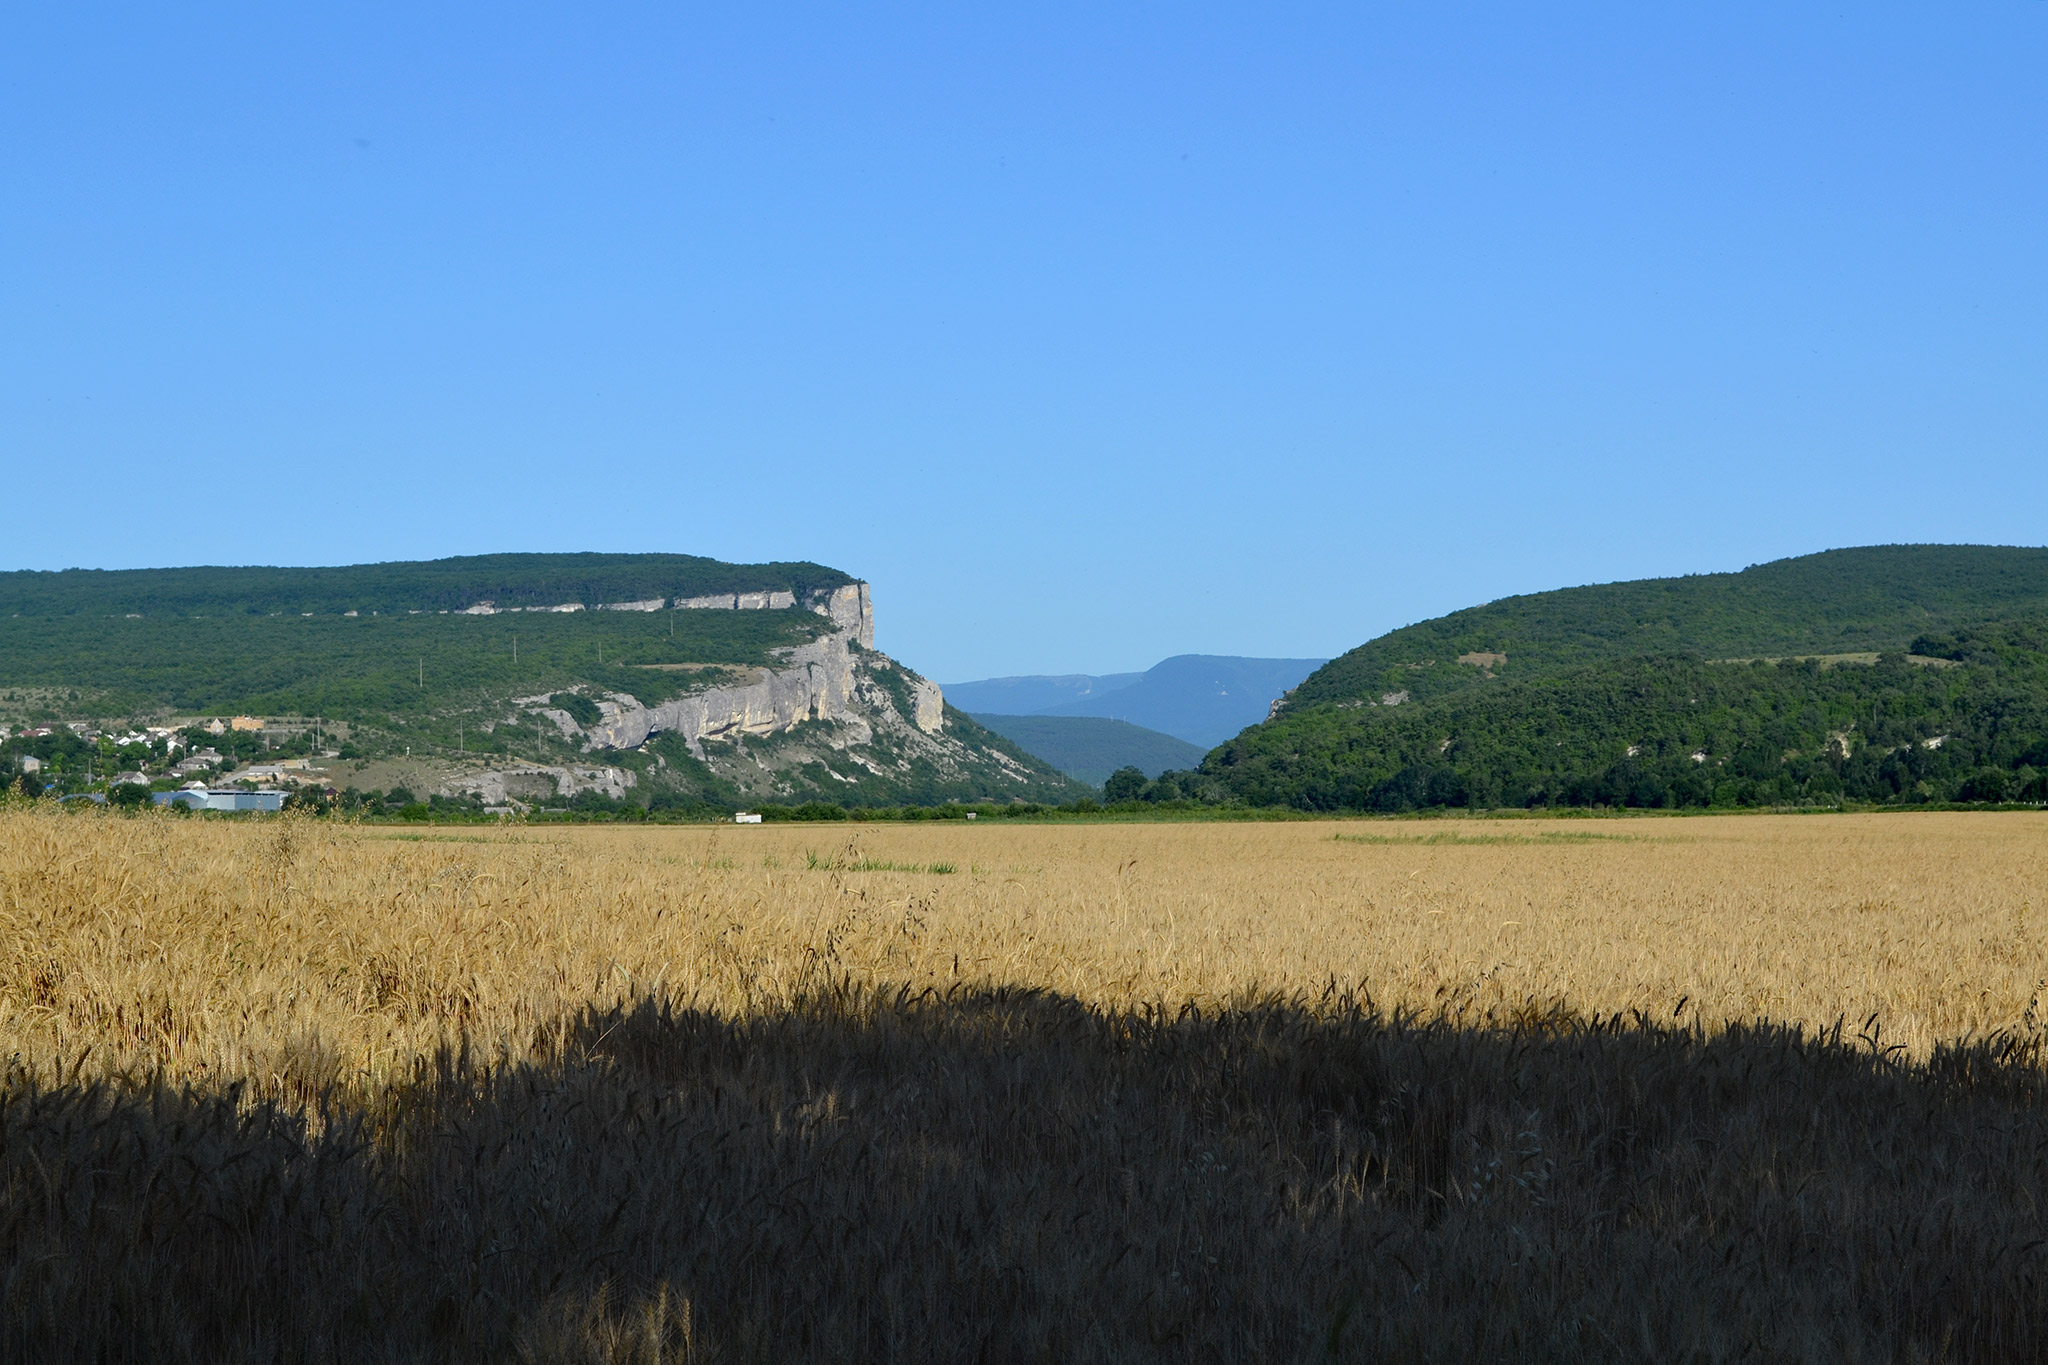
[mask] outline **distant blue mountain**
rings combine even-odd
[[[1142,671],[1107,675],[1069,675],[1008,677],[941,685],[947,701],[959,709],[973,715],[985,712],[1012,716],[1042,714],[1056,706],[1100,696],[1138,682],[1146,676]]]
[[[1021,715],[1090,716],[1118,719],[1179,738],[1208,750],[1267,718],[1269,704],[1327,661],[1319,659],[1275,659],[1228,656],[1182,655],[1165,660],[1141,674],[1014,677],[943,685],[948,701],[963,711]]]
[[[1206,750],[1176,737],[1120,721],[1101,717],[972,713],[973,719],[1073,778],[1100,787],[1114,771],[1131,765],[1153,779],[1166,770],[1194,768],[1203,760]]]

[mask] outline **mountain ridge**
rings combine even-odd
[[[76,569],[0,571],[0,616],[188,614],[193,606],[234,614],[461,611],[482,602],[544,609],[572,603],[591,608],[665,598],[785,591],[799,599],[856,582],[849,573],[808,562],[736,564],[690,555],[575,552],[558,554],[512,553],[337,566],[201,566],[124,570]]]
[[[1137,675],[1035,675],[948,685],[948,695],[972,712],[1119,719],[1207,749],[1265,718],[1272,702],[1321,664],[1324,660],[1183,654],[1169,657]],[[1000,702],[1035,693],[1047,696],[1045,705],[1023,710],[1007,710]],[[1063,687],[1075,694],[1057,698]],[[1121,679],[1107,688],[1098,684]]]
[[[1152,779],[1169,770],[1194,768],[1203,760],[1205,750],[1176,737],[1111,718],[1056,715],[1012,715],[974,711],[973,719],[1077,780],[1099,787],[1116,770],[1133,766]]]
[[[1564,667],[1643,654],[1697,653],[1707,657],[1757,657],[1899,650],[1925,631],[2048,611],[2048,547],[1896,545],[1838,548],[1754,565],[1736,572],[1618,581],[1506,597],[1389,631],[1329,661],[1302,681],[1284,707],[1322,701],[1370,700],[1393,691],[1421,699],[1496,678],[1527,677]],[[1460,657],[1507,656],[1499,662],[1459,664]]]
[[[1302,683],[1269,720],[1211,751],[1200,770],[1210,798],[1317,809],[1403,810],[1437,806],[1879,804],[2048,798],[2048,551],[2031,547],[1896,546],[1827,551],[1726,574],[1608,584],[1500,600],[1385,634],[1334,660]]]

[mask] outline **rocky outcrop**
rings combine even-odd
[[[856,583],[812,594],[808,605],[833,622],[833,632],[789,651],[784,666],[762,670],[750,681],[717,686],[649,706],[622,692],[597,700],[603,717],[586,728],[539,696],[519,701],[546,718],[566,735],[592,748],[637,749],[658,732],[680,735],[700,759],[702,740],[784,732],[805,721],[841,721],[860,729],[867,723],[857,702],[857,659],[854,647],[873,648],[873,614],[868,584]],[[939,685],[912,674],[909,721],[926,735],[938,735],[944,727],[944,699]],[[691,599],[732,603],[724,609],[776,609],[795,604],[792,593],[737,594],[733,599]]]
[[[598,702],[603,718],[579,732],[590,746],[604,748],[638,748],[656,733],[677,733],[701,758],[701,740],[740,734],[764,735],[786,730],[806,720],[836,720],[849,718],[855,682],[849,632],[838,631],[791,650],[785,667],[764,671],[749,683],[714,687],[647,707],[627,694],[616,693]]]
[[[612,799],[622,799],[628,789],[638,784],[634,772],[610,766],[560,766],[521,764],[453,777],[443,784],[439,794],[450,796],[475,795],[487,806],[501,806],[513,801],[529,802],[555,797],[572,797],[583,791],[596,791]]]
[[[840,631],[850,633],[864,648],[873,648],[874,633],[872,608],[869,585],[863,581],[812,593],[807,604],[813,610],[830,618]]]
[[[629,760],[643,787],[656,795],[688,793],[722,802],[822,800],[861,805],[900,800],[927,803],[955,800],[1063,800],[1083,790],[1037,761],[1011,751],[970,724],[950,724],[941,687],[873,650],[873,605],[865,584],[849,584],[802,601],[831,623],[817,638],[779,651],[775,665],[751,670],[728,666],[699,679],[700,689],[650,705],[625,692],[579,691],[599,712],[595,722],[583,725],[550,694],[516,698],[526,728],[548,727],[584,749],[595,765],[606,751],[643,751]],[[565,796],[574,792],[549,770],[535,764],[466,783],[491,806],[527,798],[549,781]],[[567,769],[577,791],[591,789],[592,775],[613,768]],[[656,737],[680,738],[694,763],[664,745],[647,746]],[[587,719],[587,706],[571,704]]]
[[[459,610],[456,614],[485,615],[526,612],[551,613],[579,612],[586,609],[583,603],[566,603],[547,606],[519,607],[498,607],[493,601],[485,600]]]
[[[784,590],[701,596],[675,599],[674,606],[678,609],[690,610],[705,609],[746,610],[771,609],[777,610],[793,608],[796,603],[795,593]]]
[[[624,602],[598,604],[596,610],[654,612],[673,606],[677,610],[775,610],[793,609],[797,604],[796,594],[789,590],[770,590],[671,598],[663,597]],[[807,604],[838,622],[867,614],[867,584],[848,584],[837,589],[813,591]],[[518,612],[569,612],[586,610],[584,603],[526,607],[500,607],[492,600],[483,600],[460,610],[459,614],[484,615]],[[862,643],[871,645],[871,625]]]
[[[940,734],[943,728],[943,716],[944,704],[942,691],[936,683],[918,676],[912,683],[913,722],[921,732],[931,735]]]
[[[662,665],[664,688],[679,683],[692,691],[651,704],[624,691],[600,691],[626,674],[572,687],[578,701],[554,691],[511,699],[517,711],[510,721],[541,754],[554,747],[556,735],[582,750],[590,767],[503,763],[488,772],[450,779],[444,790],[478,795],[491,807],[551,800],[593,790],[615,798],[636,785],[650,803],[699,802],[726,804],[820,800],[853,806],[983,800],[1062,801],[1087,793],[1082,787],[947,710],[941,687],[874,650],[873,605],[868,585],[855,582],[817,591],[722,595],[671,601],[677,609],[784,610],[799,606],[824,618],[808,628],[791,619],[788,639],[818,630],[816,638],[776,650],[766,668],[717,663]]]

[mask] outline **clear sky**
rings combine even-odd
[[[695,6],[691,5],[13,6],[0,42],[0,568],[350,562],[507,550],[679,550],[731,559],[814,558],[873,581],[881,646],[934,677],[1142,668],[1173,652],[1331,655],[1393,626],[1515,591],[1739,566],[1831,546],[1912,540],[2042,544],[2048,531],[2048,3],[1796,5],[1455,4]]]

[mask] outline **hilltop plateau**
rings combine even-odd
[[[118,767],[170,786],[178,734],[208,723],[219,776],[299,756],[309,764],[265,777],[352,786],[356,777],[404,771],[446,800],[489,806],[566,803],[710,806],[821,800],[841,805],[1071,799],[1087,790],[947,705],[939,687],[875,649],[869,587],[841,571],[807,563],[739,565],[684,555],[491,555],[335,568],[217,568],[0,574],[0,719],[9,724],[8,775],[65,788]]]

